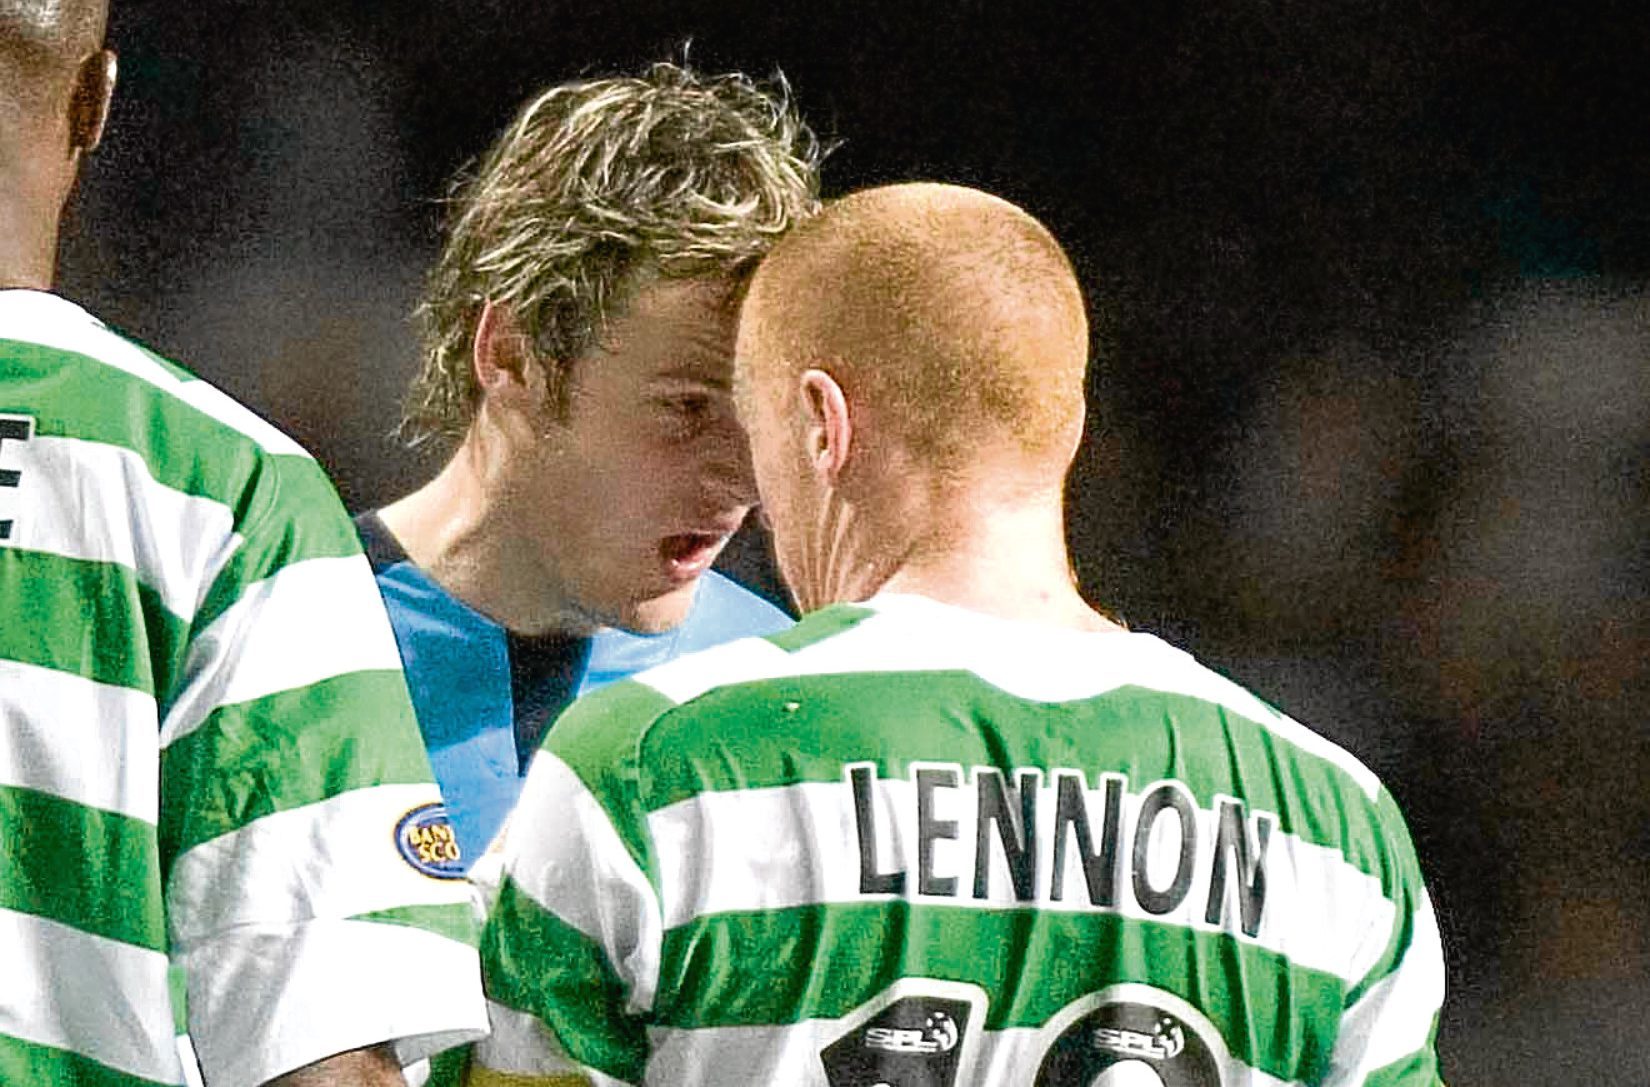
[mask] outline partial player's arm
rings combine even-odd
[[[187,1026],[206,1081],[214,1087],[250,1087],[296,1073],[298,1082],[376,1083],[367,1070],[381,1068],[383,1043],[404,1063],[477,1037],[486,1029],[466,886],[417,852],[438,836],[443,817],[381,601],[351,525],[320,468],[305,456],[269,456],[252,478],[237,527],[241,540],[222,563],[201,603],[163,724],[161,849],[173,956],[187,977]]]
[[[330,1057],[272,1080],[266,1087],[406,1087],[400,1064],[390,1046],[375,1046]]]
[[[1378,820],[1387,830],[1389,852],[1384,878],[1394,910],[1391,926],[1373,935],[1386,941],[1380,960],[1350,992],[1323,1087],[1442,1087],[1436,1048],[1436,1034],[1444,994],[1445,968],[1438,925],[1407,830],[1389,794],[1382,790]]]
[[[482,960],[493,1034],[474,1048],[468,1082],[473,1087],[563,1087],[586,1082],[601,1086],[641,1083],[650,1052],[645,1027],[657,983],[663,928],[658,899],[649,877],[651,847],[636,798],[635,739],[651,717],[638,709],[638,684],[624,683],[583,700],[558,723],[534,764],[504,840],[504,879],[482,937]]]
[[[519,1075],[501,1072],[471,1064],[465,1080],[465,1087],[591,1087],[592,1080],[581,1073],[550,1074],[543,1076]]]

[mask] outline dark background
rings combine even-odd
[[[1442,916],[1451,976],[1440,1046],[1452,1084],[1650,1084],[1650,760],[1644,720],[1650,550],[1650,100],[1650,22],[1636,3],[1573,5],[1372,0],[1237,0],[1221,4],[694,4],[637,2],[161,3],[118,0],[111,33],[124,61],[113,127],[75,202],[61,269],[61,290],[242,398],[300,438],[331,468],[354,509],[388,500],[432,472],[387,438],[416,355],[408,315],[437,244],[445,183],[540,85],[690,52],[701,68],[784,69],[813,125],[842,145],[827,163],[827,193],[919,176],[977,184],[1016,200],[1048,223],[1072,252],[1097,315],[1091,427],[1072,487],[1072,541],[1085,588],[1136,627],[1167,635],[1349,748],[1382,774],[1406,810]]]

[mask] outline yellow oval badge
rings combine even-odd
[[[395,842],[402,856],[417,871],[436,879],[462,879],[464,874],[459,846],[444,804],[432,803],[415,808],[400,818],[395,829]]]

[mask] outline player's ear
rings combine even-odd
[[[478,385],[484,397],[513,403],[529,396],[536,403],[542,402],[544,390],[533,388],[535,382],[542,386],[543,372],[536,362],[527,337],[521,330],[509,306],[490,299],[483,306],[474,337],[472,353],[472,365]]]
[[[117,57],[113,50],[103,49],[85,58],[77,72],[70,104],[70,139],[72,149],[85,153],[95,150],[101,141],[109,115],[118,72]]]
[[[800,376],[800,401],[804,417],[806,454],[816,476],[823,484],[835,487],[848,461],[853,435],[853,425],[843,390],[829,373],[818,369],[809,369]]]

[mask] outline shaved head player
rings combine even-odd
[[[1082,601],[1062,543],[1061,488],[1081,432],[1088,339],[1079,285],[1056,240],[1026,212],[982,192],[940,185],[896,185],[843,198],[781,242],[760,267],[744,304],[736,356],[736,394],[784,574],[807,614],[795,629],[681,659],[579,702],[547,740],[504,848],[506,877],[482,941],[494,1036],[481,1044],[473,1083],[932,1085],[1224,1087],[1291,1084],[1430,1087],[1439,1081],[1433,1041],[1444,981],[1437,928],[1412,848],[1391,796],[1357,760],[1155,637],[1124,630]]]
[[[187,1029],[211,1087],[403,1085],[400,1066],[484,1031],[467,894],[419,850],[452,837],[417,734],[391,631],[351,526],[320,467],[293,442],[215,390],[51,292],[60,214],[84,156],[98,144],[115,82],[115,55],[103,46],[106,6],[96,0],[0,0],[0,1084],[183,1084],[169,976],[187,992]]]

